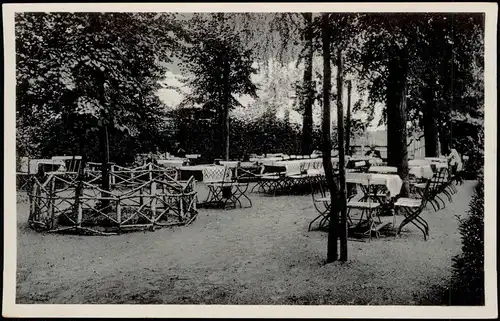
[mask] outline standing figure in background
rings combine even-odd
[[[458,153],[456,149],[452,148],[449,152],[447,156],[448,163],[450,167],[452,176],[454,176],[459,172],[462,170],[462,162],[460,154]]]

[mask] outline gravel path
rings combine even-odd
[[[349,262],[325,264],[327,233],[318,231],[307,232],[308,223],[315,215],[310,195],[269,197],[252,193],[253,208],[248,209],[222,210],[201,210],[197,219],[189,226],[111,236],[80,236],[41,234],[27,228],[28,204],[18,202],[17,303],[64,303],[193,304],[392,304],[437,304],[436,291],[450,282],[451,258],[461,250],[456,215],[465,215],[475,182],[468,181],[460,187],[451,204],[447,203],[445,209],[435,212],[431,209],[423,214],[431,228],[429,241],[424,241],[422,233],[410,225],[401,238],[392,237],[373,239],[371,243],[349,242]]]

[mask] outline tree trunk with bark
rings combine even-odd
[[[444,155],[448,155],[449,152],[451,147],[451,136],[449,126],[449,119],[447,116],[448,120],[447,118],[444,122],[439,128],[439,139],[441,150],[441,154]]]
[[[425,146],[425,157],[437,157],[439,153],[438,140],[438,131],[436,117],[437,119],[437,108],[434,97],[434,85],[435,81],[430,77],[427,85],[424,89],[424,103],[423,118]]]
[[[81,160],[80,167],[77,174],[75,192],[75,197],[73,207],[73,213],[74,217],[78,217],[78,211],[80,204],[80,199],[83,193],[83,188],[84,172],[86,164],[85,143],[85,131],[81,132],[80,133],[77,129],[76,134],[79,137],[78,152],[82,158]]]
[[[322,150],[323,156],[323,165],[325,172],[326,183],[330,192],[331,202],[329,217],[330,218],[328,232],[327,263],[335,262],[338,258],[338,248],[337,244],[338,234],[338,189],[334,179],[333,167],[331,159],[331,155],[332,145],[330,131],[331,126],[330,109],[331,84],[330,39],[329,13],[322,13],[322,36],[323,62],[324,66],[323,71],[323,115],[322,126],[323,146]]]
[[[106,198],[109,197],[110,186],[109,167],[109,148],[108,127],[107,118],[105,113],[101,113],[101,124],[99,127],[99,132],[101,155],[101,189],[104,191],[100,194],[102,198]],[[104,85],[105,79],[103,73],[99,73],[98,75],[100,84],[99,89],[99,101],[102,106],[105,106],[106,102],[105,98]],[[109,209],[109,200],[107,199],[102,199],[101,205],[106,213]]]
[[[223,110],[224,134],[224,157],[227,162],[229,160],[230,152],[230,138],[229,140],[230,132],[229,105],[230,90],[229,85],[229,77],[230,69],[229,62],[224,58],[223,67],[223,72],[224,90],[223,94],[224,100]]]
[[[347,222],[346,199],[345,165],[345,157],[344,144],[343,144],[345,136],[344,137],[343,93],[343,69],[342,54],[341,50],[338,50],[337,57],[337,104],[338,140],[340,143],[338,144],[339,154],[339,183],[340,185],[338,202],[340,211],[340,224],[339,228],[340,248],[340,261],[347,261],[348,257],[347,240]]]
[[[347,96],[348,94],[347,101],[347,107],[346,126],[346,130],[345,147],[345,151],[347,155],[352,156],[351,153],[350,148],[351,128],[351,95],[352,85],[351,80],[347,81]]]
[[[312,107],[313,107],[315,90],[313,86],[312,78],[313,68],[313,43],[314,35],[312,25],[312,13],[302,13],[303,16],[306,21],[306,33],[305,37],[306,45],[306,52],[303,83],[305,97],[302,97],[303,105],[303,122],[301,151],[303,155],[311,155],[313,147],[312,145],[313,141],[312,138],[313,130]]]
[[[408,63],[407,53],[404,49],[391,57],[388,66],[388,76],[386,96],[387,104],[387,161],[389,166],[394,166],[398,168],[398,173],[404,183],[400,195],[407,196],[409,191],[408,172],[407,130],[406,127],[407,120],[406,103],[406,97],[407,87],[406,83]]]
[[[106,124],[103,124],[99,130],[100,141],[101,153],[101,188],[103,191],[101,196],[104,198],[109,197],[110,185],[109,167],[108,148],[108,129]],[[109,200],[103,199],[101,203],[103,208],[107,208],[109,205]]]

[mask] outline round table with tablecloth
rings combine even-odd
[[[448,168],[448,162],[437,161],[433,158],[424,159],[416,159],[408,161],[409,169],[409,173],[413,175],[418,178],[422,178],[429,179],[434,175],[434,171],[431,167],[436,167],[436,170],[443,168]]]
[[[420,165],[416,166],[410,166],[409,171],[409,173],[413,175],[417,178],[422,178],[429,179],[433,177],[434,173],[431,166],[429,165]]]
[[[347,173],[346,178],[346,183],[349,183],[363,185],[383,185],[386,187],[390,197],[394,197],[400,194],[403,183],[402,179],[396,174],[388,174],[366,173]]]

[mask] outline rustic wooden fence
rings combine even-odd
[[[106,235],[119,233],[127,230],[148,228],[153,230],[160,227],[189,224],[196,218],[197,212],[196,207],[197,195],[194,177],[184,181],[178,181],[174,170],[149,164],[144,167],[132,169],[121,167],[114,168],[110,173],[110,191],[104,191],[97,185],[102,178],[95,171],[89,170],[80,178],[66,177],[64,173],[52,172],[42,179],[32,175],[28,195],[30,204],[29,225],[34,228],[50,232],[70,232],[100,234]]]

